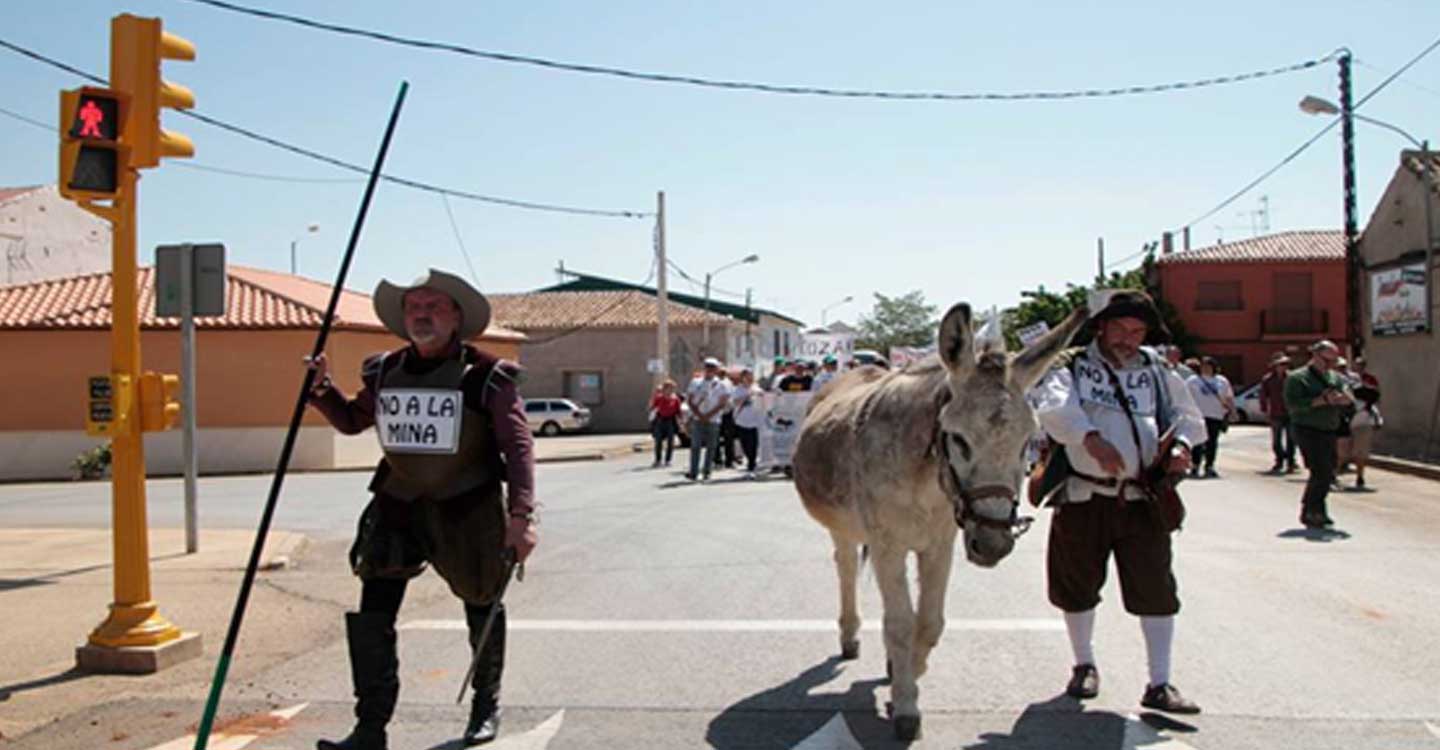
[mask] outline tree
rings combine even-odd
[[[928,346],[934,343],[938,327],[937,306],[926,303],[923,292],[916,290],[897,297],[889,297],[878,292],[874,294],[876,301],[870,313],[861,317],[859,323],[860,334],[855,344],[857,348],[873,349],[888,357],[891,346]]]
[[[1042,321],[1053,328],[1066,318],[1075,308],[1087,304],[1091,286],[1068,284],[1064,293],[1049,292],[1042,284],[1035,290],[1021,291],[1023,301],[1015,307],[1003,311],[1002,322],[1007,340],[1013,349],[1019,346],[1018,330]],[[1108,289],[1133,289],[1146,291],[1156,300],[1162,319],[1171,334],[1171,342],[1180,346],[1187,354],[1193,352],[1199,340],[1187,332],[1177,310],[1160,296],[1148,280],[1156,277],[1153,271],[1154,253],[1147,256],[1141,266],[1124,273],[1112,272],[1101,287]],[[1085,342],[1077,339],[1076,344]]]

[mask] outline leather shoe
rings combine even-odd
[[[463,743],[466,747],[491,742],[497,737],[501,718],[501,710],[498,706],[481,702],[475,702],[472,706],[469,720],[462,739]]]
[[[1077,698],[1093,698],[1098,695],[1099,681],[1098,669],[1093,664],[1082,664],[1074,667],[1072,671],[1072,676],[1066,687],[1066,695]]]
[[[1187,699],[1172,685],[1168,683],[1163,684],[1148,687],[1140,700],[1142,706],[1156,710],[1180,714],[1200,714],[1200,706]]]

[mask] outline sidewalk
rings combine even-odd
[[[0,745],[36,727],[131,690],[143,690],[148,685],[204,679],[222,643],[237,584],[251,552],[255,532],[248,530],[201,530],[198,553],[186,555],[184,529],[152,529],[150,535],[151,589],[162,614],[184,631],[202,631],[205,654],[154,676],[90,676],[75,670],[75,648],[83,644],[88,633],[103,620],[114,594],[109,529],[26,529],[0,528]],[[272,530],[261,558],[262,577],[284,569],[303,552],[308,540],[301,534]],[[258,592],[257,599],[274,597]]]

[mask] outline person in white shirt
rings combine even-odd
[[[685,476],[693,481],[697,479],[709,480],[717,449],[721,416],[729,400],[729,393],[720,376],[721,363],[713,357],[706,357],[703,362],[703,373],[689,384],[686,393],[691,412],[690,432],[691,442],[690,470]],[[702,472],[701,455],[703,450],[704,457]]]
[[[746,460],[747,477],[754,478],[756,469],[759,438],[759,431],[764,422],[764,392],[756,385],[752,372],[748,367],[740,372],[739,380],[732,393],[731,405],[738,438]]]
[[[1220,436],[1228,427],[1228,417],[1234,408],[1234,393],[1229,381],[1220,371],[1214,357],[1206,356],[1201,359],[1200,372],[1187,379],[1187,386],[1205,421],[1207,437],[1191,470],[1192,476],[1198,476],[1203,464],[1204,476],[1208,478],[1216,478],[1215,464]]]
[[[1093,648],[1094,620],[1110,556],[1115,558],[1124,608],[1140,618],[1149,664],[1149,683],[1141,698],[1142,707],[1179,713],[1198,713],[1200,709],[1170,683],[1170,659],[1179,600],[1173,571],[1170,530],[1140,484],[1142,473],[1155,465],[1172,477],[1189,469],[1191,448],[1204,442],[1203,420],[1182,380],[1153,353],[1140,347],[1150,332],[1167,333],[1150,297],[1139,291],[1112,291],[1108,303],[1092,305],[1096,338],[1065,367],[1054,371],[1035,388],[1038,421],[1068,456],[1070,476],[1062,486],[1047,545],[1047,584],[1049,601],[1062,610],[1076,664],[1065,692],[1075,698],[1092,698],[1099,694],[1099,676]],[[1172,429],[1175,440],[1167,456],[1158,455],[1162,436]]]
[[[836,377],[838,376],[838,359],[833,355],[826,355],[822,362],[822,368],[820,372],[815,375],[813,380],[812,389],[817,392]]]

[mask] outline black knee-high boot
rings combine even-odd
[[[501,682],[504,665],[506,630],[506,615],[503,603],[496,602],[486,606],[466,605],[466,616],[472,655],[492,606],[496,609],[495,619],[480,658],[471,684],[474,691],[471,713],[463,738],[465,745],[481,744],[494,740],[498,733],[501,713],[499,705]]]
[[[319,740],[317,750],[387,750],[386,726],[391,718],[398,698],[399,687],[396,645],[395,616],[387,613],[361,612],[346,614],[347,635],[354,692],[357,700],[355,710],[357,722],[351,734],[341,741]]]

